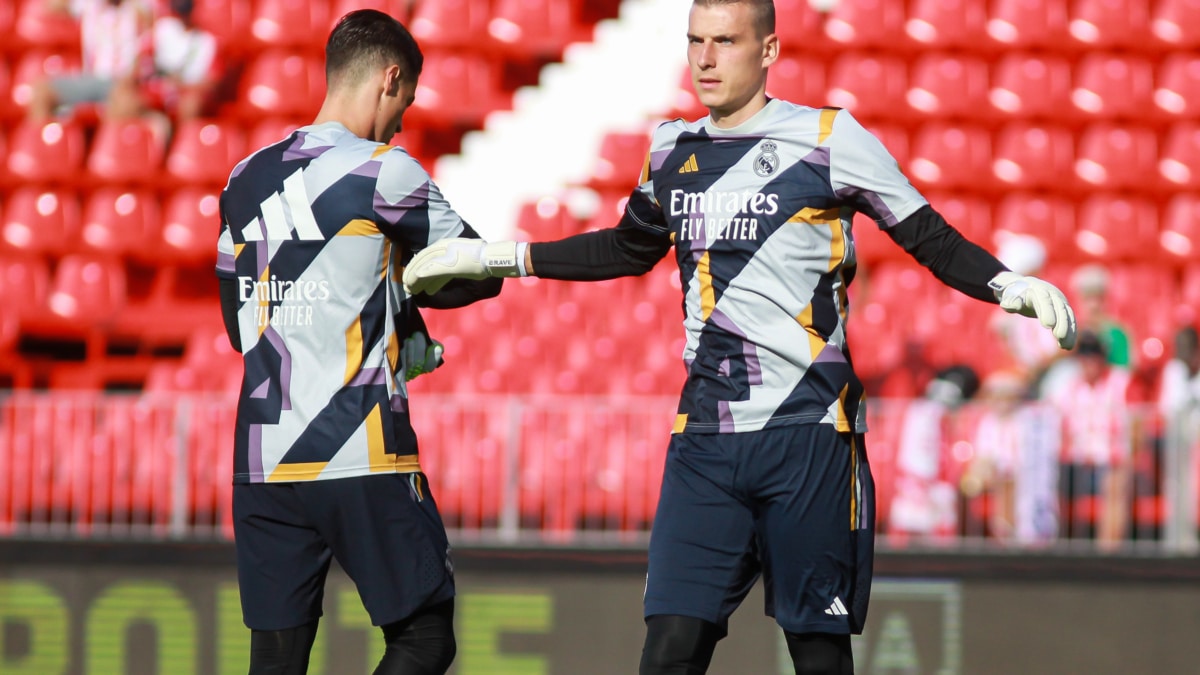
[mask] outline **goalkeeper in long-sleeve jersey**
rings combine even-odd
[[[765,96],[767,74],[779,51],[772,0],[693,0],[688,29],[688,58],[696,93],[710,113],[704,120],[664,122],[653,135],[641,178],[617,227],[543,243],[443,241],[416,255],[403,276],[411,292],[436,292],[448,279],[528,275],[567,280],[598,280],[646,273],[674,246],[684,295],[687,375],[670,444],[650,544],[644,611],[647,628],[641,674],[704,673],[730,616],[760,575],[765,579],[767,609],[784,631],[796,673],[853,673],[850,635],[863,631],[872,574],[874,511],[873,485],[863,444],[864,391],[853,369],[846,338],[847,288],[857,269],[850,222],[862,211],[941,281],[971,296],[1038,319],[1069,349],[1074,340],[1074,316],[1061,291],[1041,280],[1016,274],[947,224],[907,180],[885,148],[845,110],[810,108]]]

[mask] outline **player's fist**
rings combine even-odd
[[[516,242],[506,241],[488,243],[478,239],[453,238],[437,241],[416,254],[406,267],[403,276],[403,284],[408,294],[435,293],[451,280],[458,278],[479,280],[490,277],[514,277],[522,275],[521,259],[524,247]]]
[[[401,353],[401,362],[405,375],[405,381],[410,381],[423,374],[430,373],[443,363],[444,348],[441,343],[433,339],[422,330],[415,332],[403,341]]]
[[[1057,287],[1043,280],[1030,276],[1024,276],[1008,270],[995,276],[989,283],[1000,303],[1001,308],[1006,311],[1037,319],[1047,328],[1051,329],[1061,348],[1070,349],[1074,346],[1076,338],[1076,322],[1074,313],[1065,296]]]

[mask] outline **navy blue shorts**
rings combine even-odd
[[[324,586],[331,559],[335,559],[355,584],[373,624],[379,626],[402,620],[420,609],[454,597],[455,591],[449,546],[443,524],[423,473],[389,474],[294,483],[236,484],[233,493],[234,532],[240,594],[245,625],[254,630],[282,630],[306,624],[321,617]]]
[[[861,633],[869,601],[874,543],[874,489],[861,434],[839,433],[832,425],[814,424],[730,434],[677,434],[672,437],[667,454],[660,499],[652,529],[644,606],[645,616],[668,614],[700,618],[727,629],[728,619],[761,575],[764,582],[766,610],[786,632]]]

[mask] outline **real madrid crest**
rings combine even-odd
[[[777,170],[780,161],[778,155],[774,153],[778,146],[774,142],[767,140],[760,145],[761,152],[754,159],[753,167],[756,174],[762,177],[767,177],[773,174]]]

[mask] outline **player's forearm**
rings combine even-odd
[[[987,285],[996,275],[1008,269],[995,256],[964,237],[930,206],[925,206],[888,230],[890,237],[922,265],[927,268],[943,283],[969,296],[994,304],[998,302],[994,290]]]
[[[530,243],[526,255],[526,274],[544,278],[577,281],[593,281],[646,274],[669,252],[671,242],[667,233],[655,233],[634,225],[628,213],[615,228],[584,233],[551,242]]]

